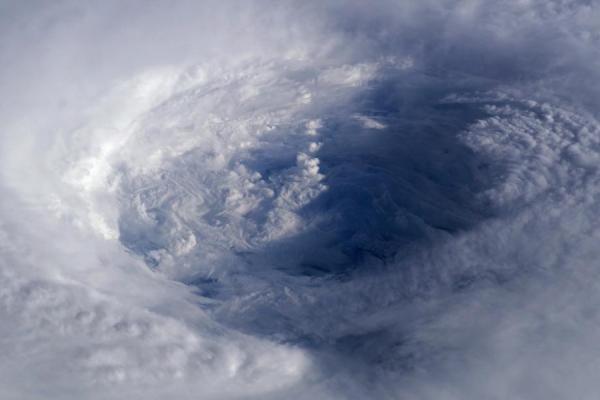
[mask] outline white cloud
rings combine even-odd
[[[289,2],[128,2],[32,4],[7,3],[0,6],[0,249],[0,389],[7,398],[355,398],[469,399],[490,398],[595,398],[597,391],[597,277],[599,124],[594,115],[598,104],[598,6],[586,1],[524,1],[512,3],[445,1],[332,1],[325,4]]]

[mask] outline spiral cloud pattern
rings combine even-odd
[[[0,3],[0,398],[4,399],[412,399],[416,400],[513,399],[597,399],[600,364],[600,119],[600,4],[584,0],[441,0],[215,1],[6,1]]]

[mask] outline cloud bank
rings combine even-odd
[[[0,4],[0,243],[0,388],[5,398],[140,399],[364,399],[593,399],[597,393],[599,301],[597,284],[600,129],[598,118],[599,7],[588,1],[390,1],[333,1],[323,2],[72,2],[7,2]]]

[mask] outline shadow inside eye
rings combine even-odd
[[[461,141],[460,134],[474,122],[485,115],[477,104],[440,103],[441,98],[459,88],[448,88],[446,92],[429,87],[430,83],[418,88],[406,88],[404,81],[381,81],[348,107],[348,114],[338,114],[329,118],[321,132],[322,147],[316,152],[327,189],[300,211],[309,228],[297,235],[267,244],[253,256],[293,275],[321,276],[332,274],[341,278],[365,267],[384,266],[399,260],[407,246],[427,246],[440,239],[470,229],[495,213],[476,196],[490,186],[486,169],[479,168],[488,162]],[[386,125],[382,130],[365,127],[360,121],[350,116],[356,113],[366,114]]]

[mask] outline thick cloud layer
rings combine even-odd
[[[3,398],[262,399],[594,399],[597,392],[599,305],[598,279],[600,123],[595,116],[600,100],[598,86],[599,7],[587,1],[385,1],[257,2],[7,2],[0,4],[0,311],[0,388]]]

